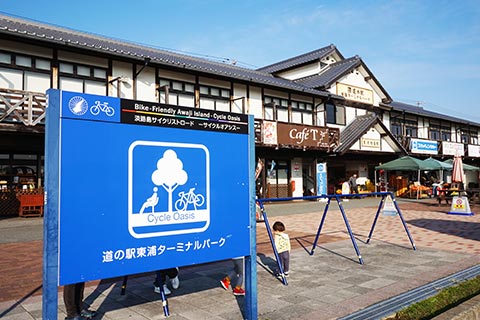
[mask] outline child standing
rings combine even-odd
[[[280,261],[279,261],[283,269],[285,277],[289,275],[289,267],[290,253],[291,247],[289,237],[285,232],[285,227],[283,223],[277,220],[273,225],[274,240],[276,249],[279,256]]]

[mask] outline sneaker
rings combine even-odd
[[[227,278],[225,278],[220,281],[220,282],[222,286],[225,290],[228,290],[230,286],[230,280]]]
[[[90,319],[96,316],[97,314],[97,312],[93,310],[83,309],[80,314],[80,316],[85,318]]]
[[[171,292],[166,285],[163,286],[164,292],[165,295],[170,295],[171,293]],[[161,291],[160,292],[160,287],[155,286],[154,288],[154,292],[156,293],[160,293]]]
[[[179,287],[179,279],[177,275],[175,278],[171,279],[171,282],[173,289],[178,289]]]
[[[286,278],[287,277],[289,276],[289,272],[286,272],[284,273]]]
[[[236,296],[244,296],[245,294],[245,290],[240,287],[235,287],[233,290],[233,294]]]

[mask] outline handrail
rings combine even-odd
[[[46,112],[46,94],[42,93],[4,88],[0,88],[0,123],[12,123],[16,124],[21,123],[26,126],[44,125]]]

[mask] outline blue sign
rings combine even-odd
[[[415,153],[430,154],[438,154],[438,142],[436,141],[414,139],[413,139],[411,141],[411,151]]]
[[[325,195],[328,193],[327,186],[328,185],[327,180],[327,170],[326,163],[317,163],[317,196]]]
[[[47,206],[50,210],[49,214],[58,214],[59,285],[139,273],[172,267],[190,265],[250,255],[250,201],[255,198],[251,191],[252,155],[250,151],[253,139],[249,133],[249,123],[253,120],[247,115],[189,108],[54,90],[50,90],[47,114]]]

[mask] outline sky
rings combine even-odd
[[[397,0],[393,1],[355,0],[177,0],[138,0],[134,1],[92,0],[73,1],[63,0],[0,0],[0,12],[77,30],[134,42],[186,54],[254,69],[271,64],[333,44],[346,58],[358,55],[394,101],[420,106],[427,110],[441,113],[480,123],[480,0]]]

